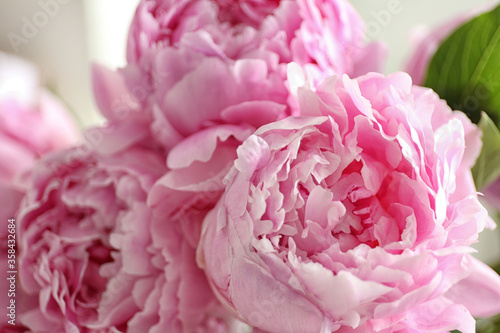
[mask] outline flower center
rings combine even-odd
[[[228,22],[233,25],[243,24],[247,24],[255,28],[258,28],[266,16],[270,15],[279,5],[281,0],[212,0],[219,6],[219,20],[222,22]]]

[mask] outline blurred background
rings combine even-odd
[[[44,84],[66,102],[83,128],[102,121],[98,114],[92,97],[90,79],[90,64],[95,61],[111,67],[123,66],[125,62],[125,50],[127,30],[138,1],[137,0],[0,0],[0,51],[16,54],[33,62],[39,67]]]
[[[62,99],[69,107],[82,128],[102,123],[103,119],[99,115],[93,100],[90,82],[90,64],[95,61],[113,68],[125,66],[125,50],[127,31],[138,0],[0,0],[0,51],[16,54],[33,62],[39,67],[44,84]],[[386,42],[389,50],[388,62],[385,69],[386,73],[402,70],[404,62],[413,50],[410,36],[413,28],[424,25],[432,27],[469,11],[479,6],[492,5],[499,1],[483,0],[351,0],[352,4],[357,8],[367,25],[367,39],[378,39]],[[500,258],[500,243],[497,232],[483,232],[482,237],[480,255],[482,259],[491,262]]]

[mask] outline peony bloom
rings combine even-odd
[[[26,186],[22,179],[22,173],[30,169],[37,158],[52,151],[65,148],[78,141],[78,132],[75,125],[63,104],[47,91],[40,87],[38,73],[34,65],[26,61],[16,57],[0,53],[0,201],[2,205],[0,212],[0,220],[2,224],[0,231],[0,247],[3,254],[0,263],[1,272],[13,271],[8,269],[7,254],[9,247],[14,242],[8,242],[8,232],[7,221],[15,217]],[[19,314],[33,304],[23,294],[22,290],[18,288],[16,292],[16,309]],[[3,333],[9,329],[14,331],[23,330],[22,325],[18,325],[14,328],[6,322],[11,319],[3,314],[0,321],[0,329]],[[6,293],[10,289],[7,279],[1,279],[0,289]],[[10,298],[2,295],[0,304],[3,310],[9,305]]]
[[[500,311],[500,277],[489,268],[469,255],[469,245],[477,240],[478,232],[495,226],[478,201],[470,170],[480,149],[480,131],[460,112],[454,112],[429,89],[413,86],[407,74],[398,73],[385,77],[380,74],[369,74],[354,80],[347,77],[327,79],[315,92],[305,88],[297,89],[302,116],[287,118],[261,127],[238,148],[238,158],[225,178],[226,192],[204,220],[198,259],[220,301],[250,325],[269,332],[442,332],[457,329],[466,333],[474,333],[474,316],[490,316]]]
[[[123,135],[128,140],[153,140],[168,150],[184,138],[206,128],[222,124],[246,124],[257,127],[293,114],[294,104],[290,102],[286,79],[286,65],[293,60],[303,66],[314,83],[318,83],[328,75],[346,73],[355,75],[378,69],[384,50],[378,43],[365,47],[362,42],[364,35],[362,19],[346,0],[282,1],[208,0],[143,0],[138,6],[130,31],[127,53],[129,65],[115,73],[99,66],[94,67],[93,77],[96,100],[104,116],[119,128],[133,128],[134,136]]]
[[[169,244],[161,249],[156,247],[150,228],[154,215],[146,203],[147,193],[157,178],[166,171],[162,154],[137,146],[131,146],[127,150],[111,155],[100,155],[83,147],[67,150],[47,156],[36,165],[31,174],[29,188],[21,206],[18,222],[18,230],[21,253],[19,261],[21,285],[29,294],[38,297],[39,307],[22,315],[19,320],[33,332],[151,332],[226,332],[228,323],[216,301],[203,273],[196,265],[194,248],[184,242],[181,232],[174,227],[168,230]]]
[[[277,63],[287,63],[292,59],[305,67],[309,73],[316,73],[317,83],[330,74],[347,73],[353,75],[362,72],[379,69],[382,59],[376,56],[383,56],[385,51],[381,45],[374,44],[367,47],[363,44],[364,34],[364,24],[358,13],[346,0],[315,0],[311,1],[297,0],[228,0],[202,1],[142,0],[139,6],[130,30],[127,51],[128,62],[139,64],[144,68],[154,63],[157,54],[169,46],[180,50],[189,49],[207,57],[215,57],[226,61],[226,66],[239,59],[262,59],[274,69]],[[279,58],[271,62],[269,58]]]
[[[0,182],[11,182],[17,174],[29,169],[35,159],[48,152],[70,146],[78,141],[78,130],[65,107],[57,98],[39,86],[38,73],[34,65],[19,58],[0,53],[0,157]]]

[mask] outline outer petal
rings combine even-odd
[[[446,296],[457,303],[462,304],[470,311],[473,316],[478,317],[488,317],[500,313],[500,276],[488,266],[474,257],[468,255],[465,262],[468,270],[470,271],[470,275],[464,279],[460,281],[449,290]]]
[[[263,269],[260,265],[238,257],[233,263],[231,268],[233,281],[232,288],[233,301],[236,307],[239,311],[252,325],[265,330],[273,332],[283,331],[300,333],[308,331],[315,332],[319,332],[323,323],[323,317],[316,307],[303,296],[278,282],[277,279]]]
[[[121,119],[125,119],[129,113],[137,110],[139,106],[138,102],[128,89],[125,83],[123,76],[118,72],[113,71],[99,64],[93,64],[92,69],[92,84],[97,105],[105,117],[111,120]]]
[[[423,331],[449,331],[457,329],[464,333],[475,333],[475,320],[466,308],[461,305],[455,304],[446,298],[442,297],[423,304],[413,309],[409,317],[410,326]]]

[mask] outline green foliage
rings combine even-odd
[[[499,333],[500,331],[500,315],[497,315],[497,316],[486,319],[478,319],[476,325],[476,332],[479,333]]]
[[[458,28],[439,48],[431,61],[428,71],[425,85],[433,89],[454,109],[464,111],[473,122],[477,123],[481,116],[481,111],[485,111],[497,125],[500,118],[500,5],[493,10],[477,17]]]
[[[500,5],[491,11],[481,15],[464,24],[456,30],[441,44],[430,63],[427,74],[425,85],[433,89],[445,100],[452,109],[464,111],[472,121],[478,124],[483,132],[483,148],[477,161],[472,171],[475,183],[478,190],[482,189],[500,176],[500,133],[498,129],[500,122]],[[500,333],[500,315],[486,319],[477,319],[476,333]],[[500,263],[493,268],[500,274]],[[450,333],[462,333],[455,330]]]

